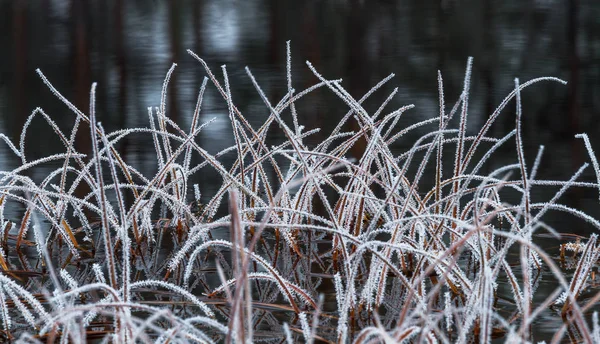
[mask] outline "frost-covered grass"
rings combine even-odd
[[[582,218],[600,229],[598,220],[556,202],[571,187],[598,188],[598,184],[578,181],[586,163],[567,181],[537,180],[543,146],[530,167],[525,164],[521,127],[521,90],[537,82],[565,82],[549,76],[521,83],[517,79],[512,90],[474,136],[466,134],[472,60],[468,60],[462,93],[456,103],[446,106],[442,75],[438,73],[439,113],[407,128],[396,127],[400,118],[412,105],[386,110],[397,89],[372,113],[362,107],[365,100],[394,77],[387,76],[359,100],[349,95],[339,80],[326,80],[310,63],[306,64],[320,82],[300,92],[293,90],[288,46],[288,93],[280,100],[268,99],[249,69],[245,69],[266,107],[268,117],[261,127],[253,127],[234,104],[225,66],[217,78],[201,58],[189,52],[207,70],[190,128],[182,128],[166,115],[166,89],[174,67],[168,71],[158,109],[148,108],[149,126],[106,133],[95,117],[95,83],[90,90],[90,109],[77,109],[38,71],[43,82],[74,113],[72,130],[64,133],[41,108],[35,110],[25,124],[18,146],[1,134],[1,138],[21,160],[21,167],[0,173],[0,224],[3,238],[0,253],[0,319],[4,341],[81,343],[94,339],[116,343],[143,342],[313,342],[318,339],[333,343],[362,342],[488,342],[497,335],[511,342],[533,342],[531,327],[541,313],[550,307],[565,320],[555,337],[558,342],[568,330],[586,342],[600,342],[598,315],[584,316],[600,295],[580,300],[600,253],[597,235],[563,246],[581,256],[570,278],[534,240],[536,231],[559,235],[540,220],[549,209]],[[294,103],[319,88],[328,89],[347,106],[347,114],[319,144],[311,146],[304,141],[319,130],[305,130]],[[202,101],[206,87],[215,87],[227,103],[235,145],[211,155],[195,139],[210,122],[199,123]],[[129,135],[147,135],[154,143],[158,172],[153,177],[142,174],[126,161],[116,148]],[[46,121],[64,144],[65,152],[36,160],[27,160],[28,127],[33,119]],[[515,129],[502,138],[488,137],[491,125],[509,105],[516,109]],[[201,205],[201,189],[190,182],[210,169],[222,178],[217,192]],[[515,146],[514,163],[482,173],[502,145]],[[542,273],[557,280],[556,290],[540,302],[533,302]],[[550,186],[558,191],[549,201],[533,202],[530,189]],[[57,167],[42,182],[33,182],[28,172],[45,163]],[[3,210],[12,203],[21,203],[25,210],[21,219],[5,219]],[[75,135],[91,137],[92,155],[76,151]],[[398,140],[419,135],[410,148],[396,155],[391,148]],[[600,170],[587,135],[580,134],[598,177]],[[266,139],[268,131],[278,130],[285,139],[275,145]],[[355,159],[348,158],[350,150],[360,142],[365,153]],[[498,285],[510,286],[509,300],[498,298]],[[357,122],[358,132],[345,131],[349,122]],[[443,158],[452,151],[453,159]]]

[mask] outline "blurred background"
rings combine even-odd
[[[412,103],[417,107],[402,116],[405,124],[438,116],[437,69],[444,75],[446,102],[452,106],[461,92],[467,57],[474,56],[469,112],[469,131],[475,133],[493,110],[514,87],[515,76],[523,82],[539,76],[555,76],[569,81],[568,86],[545,82],[523,91],[525,153],[530,167],[540,145],[547,146],[539,177],[566,180],[588,157],[581,140],[574,140],[575,133],[588,132],[594,148],[600,149],[600,124],[597,119],[600,103],[600,3],[590,0],[430,0],[426,1],[362,0],[0,0],[0,130],[17,143],[25,120],[36,107],[41,107],[66,131],[73,125],[74,115],[44,85],[34,70],[39,67],[61,92],[84,112],[88,112],[90,83],[98,82],[97,102],[98,116],[107,130],[148,125],[147,107],[158,106],[163,79],[172,62],[178,63],[168,94],[168,115],[188,130],[204,71],[201,65],[185,52],[189,48],[205,59],[221,81],[221,65],[227,64],[234,102],[251,122],[258,126],[269,114],[242,68],[249,66],[273,103],[288,91],[285,76],[285,42],[291,39],[294,86],[299,92],[317,81],[304,62],[308,59],[327,79],[344,78],[343,84],[356,99],[391,72],[396,77],[373,96],[366,107],[373,112],[395,86],[400,90],[389,109]],[[200,144],[213,153],[233,143],[226,104],[214,88],[210,86],[204,100],[202,120],[217,117],[217,121],[199,135]],[[347,111],[347,106],[323,89],[301,102],[300,122],[308,127],[332,128]],[[27,153],[29,159],[63,151],[63,147],[48,125],[36,118],[28,132]],[[119,148],[132,164],[150,174],[156,167],[156,157],[149,138],[125,140]],[[598,216],[598,190],[582,190],[569,193],[565,202]],[[513,101],[492,128],[492,135],[498,137],[514,128],[515,114]],[[17,167],[20,163],[4,143],[0,143],[0,170]],[[89,151],[88,129],[83,128],[76,141],[80,152]],[[517,162],[514,147],[495,157],[500,163]],[[574,229],[572,221],[566,231],[584,233],[585,223]],[[591,166],[584,178],[596,180]]]

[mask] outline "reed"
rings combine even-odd
[[[166,103],[168,84],[176,65],[167,72],[159,107],[148,109],[149,126],[105,132],[95,113],[95,85],[91,85],[89,113],[71,104],[38,69],[42,82],[74,113],[71,132],[63,132],[42,109],[36,109],[25,123],[18,146],[1,133],[0,138],[22,162],[16,169],[0,172],[0,314],[3,340],[26,343],[55,341],[81,343],[97,339],[107,343],[159,342],[244,343],[252,342],[361,343],[381,342],[488,343],[494,338],[526,343],[537,339],[530,329],[542,312],[561,306],[558,316],[564,320],[554,339],[557,343],[568,332],[571,339],[600,342],[598,316],[585,314],[600,297],[582,298],[600,254],[596,235],[563,245],[561,259],[554,258],[535,242],[536,233],[543,229],[558,241],[560,235],[541,221],[544,214],[553,209],[578,217],[600,229],[600,221],[584,213],[557,202],[570,187],[600,188],[600,184],[579,181],[586,163],[567,181],[536,179],[543,151],[541,147],[531,168],[526,165],[523,147],[521,91],[537,82],[566,82],[548,76],[521,83],[516,79],[514,88],[473,136],[467,132],[472,58],[468,60],[461,95],[447,107],[442,74],[438,72],[439,114],[405,128],[397,128],[400,119],[413,105],[387,110],[398,90],[394,89],[372,113],[364,105],[367,99],[390,83],[394,75],[387,76],[358,100],[350,95],[339,80],[326,79],[307,61],[307,66],[319,82],[298,93],[292,86],[290,48],[287,44],[287,93],[275,103],[266,96],[248,67],[246,71],[268,114],[262,126],[253,126],[234,103],[226,67],[222,66],[222,82],[203,59],[189,51],[206,72],[188,130],[168,118]],[[214,119],[201,124],[202,101],[207,87],[214,87],[226,103],[235,144],[213,155],[197,144],[197,137]],[[322,87],[338,97],[348,111],[329,135],[303,126],[295,102]],[[131,135],[146,135],[152,140],[157,160],[157,173],[149,177],[127,162],[115,146]],[[63,143],[65,152],[29,161],[25,149],[29,126],[34,119],[46,121]],[[515,129],[500,138],[489,136],[489,128],[508,106],[515,106]],[[201,189],[191,181],[209,169],[221,176],[218,190],[201,205]],[[500,147],[514,145],[514,163],[483,172]],[[90,124],[91,156],[78,151],[74,144],[82,123]],[[541,275],[557,280],[557,289],[541,303],[535,298]],[[531,199],[531,188],[559,187],[554,196],[544,203]],[[56,166],[40,183],[31,179],[28,172],[43,165]],[[3,211],[17,202],[25,206],[22,219],[6,219]],[[563,266],[568,249],[580,258],[571,275]],[[600,170],[587,134],[580,134],[597,175]],[[399,154],[392,147],[409,136],[418,138]],[[276,129],[284,135],[282,142],[267,144],[267,134]],[[346,158],[357,143],[366,142],[362,156]],[[509,286],[509,300],[499,297],[498,285]],[[306,139],[319,132],[323,139],[313,146]],[[453,166],[444,166],[445,155],[454,150]],[[350,122],[357,122],[359,131],[345,131]]]

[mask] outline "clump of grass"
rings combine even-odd
[[[570,244],[582,254],[570,282],[553,258],[535,243],[533,234],[542,228],[559,237],[540,220],[548,210],[558,210],[583,218],[600,229],[600,223],[590,216],[556,202],[571,187],[600,188],[598,184],[577,181],[587,163],[567,181],[536,180],[543,150],[542,146],[531,169],[525,164],[521,125],[521,90],[537,82],[565,82],[548,76],[518,83],[474,136],[467,133],[472,59],[468,60],[462,93],[451,108],[446,105],[442,74],[438,72],[439,114],[405,128],[396,128],[401,116],[413,105],[386,110],[398,89],[394,89],[374,113],[368,112],[362,104],[394,77],[387,76],[359,99],[352,98],[339,81],[326,79],[308,62],[307,66],[319,82],[298,93],[293,88],[288,43],[287,94],[272,104],[249,69],[245,69],[269,114],[263,125],[253,127],[235,105],[226,68],[222,66],[222,82],[199,56],[189,51],[206,71],[189,129],[182,128],[168,117],[166,103],[168,83],[176,65],[167,72],[159,108],[148,108],[149,126],[106,133],[95,114],[95,83],[90,90],[90,109],[77,109],[37,70],[43,82],[75,115],[71,132],[63,132],[42,109],[36,109],[25,124],[18,147],[4,135],[0,136],[22,162],[18,169],[0,172],[0,226],[3,234],[0,255],[0,316],[4,340],[27,342],[84,342],[98,338],[105,342],[309,342],[489,342],[498,336],[518,343],[531,341],[531,326],[542,311],[560,304],[564,324],[554,338],[560,340],[566,331],[587,342],[600,341],[597,314],[588,320],[584,315],[600,295],[582,303],[580,297],[600,253],[595,234],[584,243]],[[294,103],[319,88],[330,89],[349,109],[338,125],[315,146],[304,142],[319,129],[305,131]],[[235,144],[213,155],[198,145],[195,139],[211,121],[200,123],[201,103],[209,80],[227,104]],[[126,136],[147,134],[154,142],[158,173],[147,177],[128,163],[116,148]],[[25,150],[29,124],[37,116],[47,122],[65,146],[65,152],[29,162]],[[201,190],[189,181],[206,170],[215,170],[222,179],[217,191],[200,207]],[[514,99],[516,106],[515,129],[501,138],[488,136],[491,125]],[[515,140],[515,162],[483,174],[483,169],[497,150]],[[558,281],[557,289],[542,302],[533,304],[541,274],[550,274]],[[90,129],[92,155],[77,152],[74,142],[85,122]],[[559,186],[559,191],[548,202],[533,202],[530,195],[532,187]],[[26,173],[40,165],[60,162],[41,183],[33,181]],[[391,147],[395,142],[425,130],[408,150],[396,155]],[[9,202],[21,203],[25,208],[22,219],[5,219],[3,211]],[[267,145],[267,134],[274,126],[286,139],[275,145]],[[366,142],[363,154],[355,159],[346,157],[358,142]],[[598,165],[587,135],[581,134],[596,171]],[[498,284],[510,286],[510,301],[499,297]],[[443,166],[447,151],[454,151],[453,166]],[[359,131],[344,131],[350,121],[357,121]],[[434,170],[434,181],[424,181],[427,168]],[[506,202],[516,194],[520,200],[515,204]],[[233,163],[224,162],[227,155],[235,155]],[[227,215],[218,210],[228,204]]]

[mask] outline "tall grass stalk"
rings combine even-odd
[[[561,228],[553,229],[541,219],[550,210],[581,218],[600,230],[600,222],[586,213],[558,202],[571,187],[600,189],[598,163],[587,135],[579,133],[598,178],[595,182],[580,180],[586,163],[566,181],[537,179],[544,150],[541,146],[531,167],[527,166],[524,145],[522,90],[541,81],[566,82],[546,76],[521,83],[516,78],[513,90],[478,129],[468,123],[473,59],[468,59],[460,97],[449,104],[441,70],[437,74],[439,113],[400,129],[400,119],[413,113],[414,105],[394,107],[398,88],[387,90],[395,75],[385,77],[357,99],[348,92],[340,80],[329,80],[307,61],[307,66],[318,81],[304,90],[294,90],[290,42],[286,43],[286,94],[280,99],[269,99],[249,67],[244,70],[265,107],[265,122],[255,127],[237,105],[226,66],[221,66],[222,82],[212,71],[206,61],[189,51],[207,73],[199,89],[189,128],[182,129],[168,114],[166,90],[177,65],[173,64],[165,76],[158,108],[148,107],[149,126],[106,132],[99,122],[95,107],[96,83],[91,86],[89,110],[78,109],[38,70],[43,83],[75,114],[70,132],[65,132],[39,107],[27,118],[17,146],[3,133],[0,137],[21,164],[13,170],[0,171],[0,334],[3,340],[24,343],[53,341],[81,343],[93,340],[116,343],[215,343],[286,342],[369,343],[373,342],[488,343],[496,338],[525,343],[538,340],[534,325],[543,314],[554,314],[561,327],[552,340],[558,343],[565,335],[589,343],[600,338],[597,312],[587,316],[600,294],[584,298],[600,255],[597,234],[562,245],[563,252],[571,248],[578,259],[571,274],[563,266],[567,257],[557,259],[536,242],[541,228],[559,243]],[[227,109],[234,144],[212,155],[196,139],[215,119],[201,123],[202,103],[209,88],[214,86]],[[340,121],[330,133],[302,125],[304,107],[297,101],[322,88],[339,98]],[[46,122],[64,145],[64,152],[29,161],[27,152],[28,129],[34,120]],[[156,156],[156,175],[145,175],[118,153],[124,139],[132,136],[151,140]],[[515,128],[500,137],[487,136],[493,124],[515,99]],[[515,151],[512,162],[500,167],[492,162],[500,149],[508,146]],[[538,302],[540,278],[558,280],[555,290]],[[208,171],[219,178],[214,192],[194,184]],[[558,189],[548,201],[534,200],[531,191],[545,186]],[[92,152],[80,152],[75,143],[76,135],[89,135]],[[3,212],[19,203],[25,206],[21,219],[7,219]],[[51,169],[42,181],[32,180],[30,172],[43,165]],[[369,98],[383,91],[381,103],[371,109]],[[349,158],[356,145],[361,143],[363,154]],[[508,298],[501,298],[500,286],[509,291]],[[321,142],[309,143],[318,132]],[[283,135],[270,138],[275,130]],[[89,123],[89,134],[81,128]]]

